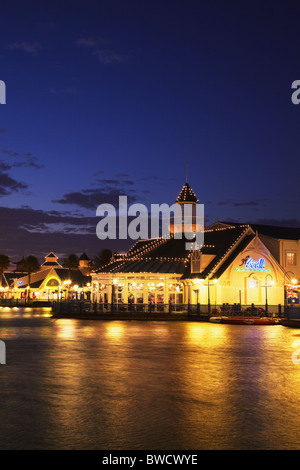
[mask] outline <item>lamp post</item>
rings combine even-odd
[[[295,276],[293,272],[291,271],[285,271],[284,276],[284,304],[286,307],[287,301],[286,291],[286,287],[285,280],[286,282],[286,277],[289,273],[292,274],[293,278],[291,280],[292,284],[296,285],[295,284],[297,283],[297,279],[296,281]]]
[[[71,282],[71,280],[69,279],[65,281],[64,282],[64,283],[67,288],[67,299],[65,299],[69,301],[69,289]]]
[[[201,312],[200,311],[199,304],[199,288],[195,289],[193,289],[194,293],[196,293],[196,297],[197,313]]]
[[[207,284],[205,284],[208,288],[208,314],[212,313],[211,312],[210,295],[210,286],[216,285],[218,281],[219,280],[215,279],[214,278],[213,283],[210,283],[209,279],[208,278]]]
[[[272,280],[270,281],[270,285],[269,286],[267,280],[269,275],[271,278],[272,279],[272,278],[271,274],[267,274],[267,276],[265,278],[265,286],[262,287],[265,287],[266,293],[266,306],[265,304],[266,313],[268,313],[268,306],[267,291],[268,287],[272,287],[273,284],[274,286],[274,281]]]

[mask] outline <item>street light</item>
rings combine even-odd
[[[69,287],[71,283],[71,280],[67,279],[69,280],[66,280],[65,279],[64,284],[67,288],[67,295],[69,301]]]
[[[219,280],[215,279],[214,278],[213,283],[210,283],[209,279],[207,283],[208,284],[204,284],[208,287],[208,314],[212,313],[211,312],[210,295],[210,286],[216,285],[218,281]]]
[[[270,285],[268,285],[267,280],[268,276],[270,276],[272,280],[272,277],[271,274],[267,274],[265,278],[265,286],[262,287],[265,287],[266,293],[266,306],[265,304],[266,309],[266,313],[268,313],[268,306],[267,291],[268,287],[272,287],[274,285],[274,281],[273,280],[270,281]]]
[[[285,283],[286,277],[289,273],[292,274],[293,278],[291,280],[292,284],[296,285],[295,284],[297,283],[297,279],[295,277],[294,273],[291,271],[285,271],[284,276],[284,305],[288,304],[287,303],[286,289],[286,285]]]

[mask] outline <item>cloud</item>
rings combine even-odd
[[[117,207],[119,206],[119,196],[126,195],[128,204],[131,204],[137,201],[137,197],[135,191],[132,187],[134,185],[134,181],[130,180],[122,180],[114,178],[97,178],[93,184],[96,188],[95,189],[91,188],[65,193],[61,199],[54,200],[51,202],[67,205],[74,205],[86,209],[95,210],[101,204],[107,203]]]
[[[216,204],[221,205],[230,205],[234,207],[249,206],[251,206],[256,207],[261,205],[261,204],[266,201],[264,199],[258,200],[245,201],[241,201],[235,202],[230,199],[225,200],[221,201],[220,201]]]
[[[119,205],[119,196],[124,194],[118,189],[111,189],[107,190],[97,189],[83,189],[85,190],[71,192],[64,194],[62,198],[57,200],[53,200],[52,202],[68,205],[75,205],[85,209],[94,210],[98,207],[98,205],[106,203],[111,204],[117,208]],[[128,199],[128,203],[130,204],[136,201],[135,196],[131,194],[127,195]]]
[[[79,255],[85,252],[91,257],[99,252],[104,248],[109,248],[118,251],[121,249],[128,249],[132,242],[128,241],[108,240],[100,241],[96,235],[96,227],[98,220],[96,217],[92,217],[76,216],[66,211],[46,211],[33,209],[28,206],[24,206],[20,208],[9,208],[0,206],[0,237],[1,253],[4,253],[11,257],[12,261],[17,261],[24,255],[34,254],[43,262],[46,255],[51,251],[64,256],[71,253],[76,253]]]
[[[233,203],[234,208],[235,207],[246,206],[259,206],[260,204],[260,202],[258,201],[250,201],[246,202],[239,202]]]
[[[261,218],[254,222],[252,222],[258,225],[263,225],[276,226],[283,227],[300,228],[300,219],[295,218],[285,219],[264,218]]]
[[[1,128],[0,129],[0,134],[3,134],[7,132],[7,129]]]
[[[0,170],[0,196],[5,196],[13,193],[14,192],[21,192],[26,189],[29,188],[27,187],[29,186],[24,183],[16,181],[15,179],[11,177],[6,173],[4,171]],[[6,165],[2,163],[1,164],[2,169],[8,169],[8,168],[4,166]]]
[[[108,65],[125,62],[127,60],[127,56],[116,51],[111,50],[107,49],[98,49],[94,51],[92,55],[97,57],[98,60],[104,65]]]
[[[12,157],[21,158],[21,160],[10,163],[11,168],[12,167],[26,167],[30,168],[39,169],[44,168],[42,167],[44,166],[39,163],[37,158],[30,152],[22,153],[18,152],[8,149],[1,149],[1,152]]]
[[[49,89],[49,93],[56,95],[59,94],[67,94],[76,95],[80,92],[79,91],[76,87],[68,87],[58,90],[52,87]]]
[[[13,193],[22,193],[28,189],[28,185],[25,183],[17,180],[8,174],[13,168],[22,167],[37,169],[43,168],[42,167],[35,158],[30,151],[22,154],[8,149],[2,149],[1,152],[6,155],[12,158],[7,161],[0,160],[0,197],[9,195]]]
[[[80,46],[91,47],[96,47],[99,41],[100,40],[94,37],[82,37],[76,41],[76,44]]]
[[[1,149],[1,152],[14,157],[20,156],[23,155],[18,152],[13,151],[8,149]]]
[[[11,169],[12,167],[12,166],[3,161],[0,161],[0,171],[7,171]]]
[[[106,65],[110,65],[115,64],[122,63],[126,61],[128,57],[114,48],[110,47],[111,41],[107,38],[83,37],[74,42],[79,46],[87,48],[92,49],[92,56],[94,56],[98,59],[101,64]]]
[[[21,50],[33,55],[37,55],[40,51],[42,48],[40,44],[36,42],[28,42],[24,41],[22,42],[14,43],[9,45],[8,48],[12,50]]]

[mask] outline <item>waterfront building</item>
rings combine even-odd
[[[217,222],[204,230],[204,243],[201,249],[186,251],[186,237],[176,238],[172,229],[169,237],[143,240],[138,240],[126,254],[114,256],[110,263],[92,273],[92,299],[97,302],[124,304],[133,303],[137,304],[154,303],[166,309],[170,303],[176,306],[191,304],[201,304],[201,310],[205,305],[210,311],[225,304],[240,304],[244,306],[254,305],[278,311],[278,306],[285,303],[284,287],[290,285],[294,276],[281,264],[282,258],[276,256],[276,239],[267,240],[255,227],[249,224],[239,224],[221,223]],[[175,201],[182,206],[187,202],[196,205],[198,200],[187,182]]]
[[[29,275],[21,271],[8,272],[4,272],[2,276],[2,282],[1,293],[3,298],[26,299],[28,298],[36,300],[48,301],[61,300],[70,300],[74,299],[81,300],[90,300],[91,284],[91,279],[90,275],[91,268],[87,268],[86,263],[79,262],[79,269],[73,269],[64,268],[58,261],[58,257],[52,252],[45,257],[45,261],[38,272],[34,272]],[[84,262],[88,259],[87,255],[83,254]]]

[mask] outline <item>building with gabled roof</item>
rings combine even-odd
[[[247,224],[219,223],[204,229],[204,244],[199,250],[186,250],[186,240],[184,233],[180,239],[171,232],[169,237],[143,240],[138,240],[126,254],[114,256],[110,263],[92,273],[94,300],[99,302],[136,303],[147,303],[206,304],[240,303],[244,305],[263,305],[267,303],[277,306],[284,303],[284,282],[290,279],[276,258],[260,237],[259,233]],[[198,199],[187,182],[175,201],[182,206],[187,203],[194,205],[198,204]]]
[[[88,270],[83,267],[76,269],[65,268],[59,264],[57,256],[52,252],[45,256],[45,261],[41,266],[40,270],[29,275],[23,272],[4,272],[2,276],[2,296],[7,293],[11,297],[17,299],[28,298],[28,291],[30,299],[41,300],[63,300],[75,298],[80,299],[90,299],[91,284],[90,269]],[[83,256],[86,260],[87,255]]]
[[[47,269],[50,267],[55,267],[62,268],[62,267],[58,262],[58,257],[52,252],[51,252],[45,257],[45,261],[41,266],[42,269]]]

